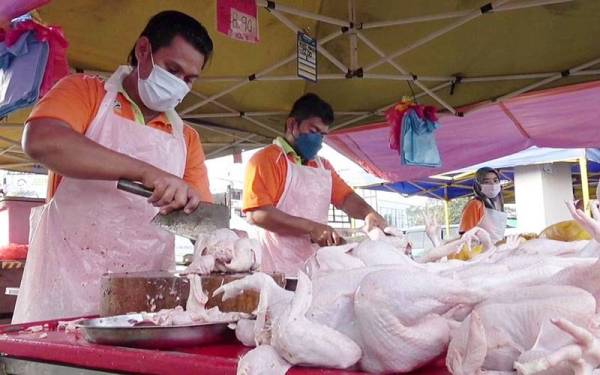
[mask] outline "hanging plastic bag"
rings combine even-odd
[[[67,53],[68,43],[63,33],[62,28],[55,26],[45,26],[38,23],[33,20],[30,19],[22,21],[14,22],[6,33],[5,38],[5,42],[9,47],[20,38],[23,33],[32,32],[35,37],[38,41],[48,43],[49,49],[49,53],[40,90],[39,97],[43,97],[54,85],[58,81],[69,74],[69,67],[67,57]]]
[[[47,62],[49,50],[48,43],[38,41],[31,32],[21,33],[19,40],[9,45],[6,41],[0,44],[0,118],[16,110],[30,106],[38,99],[39,93]]]
[[[407,99],[403,99],[400,103],[390,108],[386,113],[386,119],[390,126],[389,145],[390,149],[398,151],[400,150],[400,142],[402,130],[402,125],[403,117],[407,110],[415,106],[413,102]]]
[[[431,112],[426,117],[426,107],[420,107],[411,108],[404,113],[402,124],[401,151],[400,151],[402,164],[413,166],[433,167],[437,167],[441,166],[441,160],[435,137],[435,131],[439,126],[436,121],[432,121]]]

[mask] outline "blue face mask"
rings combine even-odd
[[[295,141],[295,146],[296,150],[305,162],[306,161],[313,160],[322,146],[323,136],[321,133],[303,133],[298,136]]]

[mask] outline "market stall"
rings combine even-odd
[[[315,92],[332,104],[336,112],[335,129],[350,128],[383,120],[383,113],[403,96],[415,94],[419,101],[453,113],[460,112],[457,108],[487,100],[505,100],[519,93],[541,88],[561,86],[597,79],[599,49],[592,36],[600,31],[593,15],[598,13],[598,3],[592,0],[538,0],[499,2],[471,1],[461,2],[411,1],[398,6],[394,0],[371,2],[350,1],[258,2],[259,42],[246,44],[216,32],[216,0],[198,5],[182,0],[170,1],[168,6],[157,2],[144,3],[130,2],[120,4],[116,15],[111,4],[90,0],[80,1],[54,0],[36,11],[40,22],[61,27],[69,44],[67,51],[71,70],[107,76],[119,65],[123,64],[140,30],[150,16],[164,9],[178,9],[193,15],[205,24],[216,42],[215,55],[193,92],[179,108],[184,118],[200,132],[208,158],[263,146],[279,135],[290,104],[303,93]],[[0,147],[11,148],[0,157],[6,168],[33,167],[27,157],[20,152],[19,140],[28,109],[10,113],[2,123]],[[303,29],[319,41],[318,65],[319,77],[317,85],[296,76],[296,33]]]
[[[64,67],[67,40],[70,69],[95,80],[104,96],[99,106],[103,111],[84,122],[108,131],[111,136],[84,131],[77,135],[47,122],[49,132],[36,139],[45,140],[61,131],[72,143],[128,167],[125,174],[89,175],[76,166],[41,217],[35,262],[28,261],[27,287],[20,290],[20,323],[0,327],[0,364],[5,367],[44,363],[117,373],[264,373],[261,369],[275,369],[277,373],[413,372],[418,374],[475,373],[482,370],[512,371],[514,365],[536,368],[538,359],[520,356],[534,352],[549,356],[558,351],[558,366],[585,363],[597,368],[599,344],[568,324],[590,323],[596,310],[597,284],[577,277],[597,274],[597,242],[587,241],[576,246],[510,241],[499,245],[487,238],[485,230],[469,231],[468,236],[443,244],[434,232],[434,250],[422,259],[411,256],[409,245],[397,228],[376,228],[339,246],[313,246],[312,233],[293,236],[310,246],[308,258],[292,265],[302,271],[284,275],[278,272],[261,272],[261,244],[227,228],[227,209],[196,200],[200,210],[188,216],[180,211],[160,216],[142,197],[149,198],[154,192],[138,182],[154,172],[150,183],[169,181],[182,187],[183,170],[189,166],[183,133],[174,138],[143,126],[124,127],[138,122],[112,113],[128,103],[113,101],[135,81],[133,92],[153,117],[176,107],[180,117],[200,133],[207,158],[263,146],[281,133],[291,103],[303,93],[315,91],[336,108],[328,142],[368,171],[389,181],[430,176],[538,145],[544,147],[596,147],[600,133],[588,124],[598,121],[599,10],[596,0],[414,1],[398,6],[398,1],[213,1],[203,4],[174,0],[170,6],[198,18],[215,40],[214,56],[186,99],[167,90],[167,105],[141,97],[152,80],[129,68],[119,68],[137,39],[136,52],[175,89],[170,91],[187,92],[188,84],[163,68],[157,69],[148,37],[137,38],[149,17],[168,8],[164,3],[54,0],[19,21],[10,21],[3,43],[3,62],[36,58],[20,76],[30,78],[20,96],[11,96],[5,104],[0,139],[0,167],[33,171],[43,170],[30,160],[19,144],[29,106],[43,95],[50,60]],[[442,166],[438,168],[399,167],[398,154],[388,149],[388,128],[382,124],[338,130],[379,120],[404,94],[441,110]],[[147,274],[168,267],[171,232],[196,241],[195,258],[185,273]],[[151,341],[156,332],[215,330],[219,339],[166,348]],[[478,261],[439,262],[477,241],[482,256]],[[109,163],[72,152],[54,165],[80,158],[102,170]],[[188,22],[208,45],[205,28],[184,14],[170,14]],[[193,67],[203,66],[209,53],[192,46]],[[572,215],[597,235],[597,222],[573,210]],[[59,319],[73,318],[72,310],[84,316],[74,327],[59,328]],[[47,145],[40,151],[47,158],[71,148]],[[292,204],[298,213],[310,206],[310,195]],[[578,350],[573,357],[562,355],[573,339]],[[106,328],[119,339],[89,333]],[[177,194],[189,199],[195,190],[186,187]],[[35,322],[35,317],[51,314],[57,320]],[[312,47],[314,60],[299,61]],[[245,30],[231,30],[244,18]],[[9,88],[20,81],[16,78],[4,81]],[[188,218],[202,212],[190,228]],[[537,338],[550,332],[549,344]],[[327,208],[330,194],[321,194]],[[378,219],[375,211],[360,213]]]
[[[51,368],[53,364],[79,369],[79,374],[86,374],[85,369],[117,373],[171,374],[196,373],[222,375],[236,373],[238,358],[250,350],[237,343],[233,335],[228,336],[223,342],[212,345],[159,351],[88,344],[81,334],[57,330],[57,321],[30,324],[19,327],[8,327],[0,328],[0,351],[6,355],[2,361],[6,369],[17,368],[27,368],[23,362],[31,363],[30,368],[40,372],[44,370],[44,362]],[[319,369],[297,368],[289,370],[288,374],[307,375],[313,374],[338,375],[365,374],[362,372]],[[448,374],[441,359],[423,369],[413,373],[417,375],[437,375]],[[25,330],[29,327],[41,325],[48,324],[48,328],[35,333]]]

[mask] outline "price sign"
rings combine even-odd
[[[256,0],[217,0],[217,30],[233,39],[255,43],[259,41],[257,14]]]
[[[317,43],[316,39],[311,37],[304,33],[298,31],[297,38],[297,75],[302,78],[316,83],[318,79],[317,72]]]

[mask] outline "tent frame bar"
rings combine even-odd
[[[377,28],[398,26],[417,23],[442,20],[467,16],[471,11],[467,10],[465,11],[457,11],[421,16],[406,18],[397,20],[372,22],[365,23],[361,25],[361,29],[370,29]],[[506,11],[522,9],[544,5],[556,4],[574,1],[572,0],[531,0],[533,1],[524,2],[517,4],[506,4],[498,6],[490,11],[494,13]]]
[[[211,152],[206,155],[207,159],[209,157],[215,156],[231,148],[234,148],[244,143],[248,143],[255,140],[254,139],[259,136],[256,134],[251,134],[248,136],[243,138],[236,141],[232,143],[219,148],[218,149]]]
[[[444,82],[457,80],[457,77],[451,76],[426,76],[407,74],[388,74],[364,73],[362,77],[354,76],[350,78],[344,74],[323,74],[319,75],[319,80],[339,80],[356,79],[379,80],[414,81],[431,82]],[[561,74],[561,72],[551,72],[549,73],[530,73],[505,75],[470,77],[460,76],[460,84],[472,83],[495,82],[513,80],[525,80],[546,78]],[[202,78],[202,82],[218,83],[231,82],[235,82],[246,79],[246,77],[238,76],[216,76],[210,77]],[[275,76],[267,76],[257,77],[254,81],[300,81],[304,79],[295,75],[277,75]],[[571,76],[579,76],[600,75],[600,69],[594,70],[586,70],[571,72]],[[195,91],[191,93],[197,94]]]
[[[390,59],[394,59],[430,42],[431,41],[450,32],[459,27],[485,14],[481,7],[470,11],[465,15],[461,17],[456,21],[429,34],[419,39],[411,44],[381,58],[365,67],[363,71],[368,72],[390,60]],[[510,2],[512,0],[496,0],[488,4],[488,8],[492,10],[503,4]]]
[[[360,32],[357,32],[356,34],[360,40],[364,43],[382,58],[385,58],[388,63],[403,75],[408,75],[407,71],[392,59],[387,59],[384,52],[380,49],[370,40]],[[414,82],[414,83],[432,98],[452,113],[454,114],[457,112],[455,109],[429,89],[417,79],[413,77],[410,81]]]
[[[350,70],[353,72],[359,68],[358,63],[358,40],[356,34],[355,27],[352,27],[349,33],[349,44],[350,66]],[[351,25],[357,25],[356,8],[356,0],[348,0],[348,18]]]
[[[293,7],[277,3],[276,1],[257,0],[257,6],[263,7],[268,11],[272,13],[277,12],[285,13],[313,20],[319,21],[333,25],[343,27],[349,27],[351,26],[349,21],[326,16],[319,14],[306,11]]]
[[[257,78],[268,75],[271,72],[281,67],[282,67],[295,60],[297,56],[296,51],[294,53],[280,61],[275,63],[268,67],[239,81],[232,86],[220,92],[210,96],[200,102],[183,109],[180,113],[184,115],[189,113],[199,108],[240,88],[245,86]],[[321,46],[345,33],[340,29],[328,35],[319,42]]]
[[[204,113],[202,114],[198,114],[188,115],[184,116],[184,119],[194,119],[217,118],[234,118],[241,117],[241,115],[236,113]],[[290,113],[281,111],[279,112],[270,112],[266,111],[264,112],[247,112],[243,114],[247,117],[257,117],[280,116],[286,116]],[[335,116],[356,116],[365,114],[369,114],[372,112],[346,112],[343,111],[339,112],[335,112]]]
[[[494,102],[498,102],[506,100],[521,94],[563,78],[575,73],[582,71],[590,67],[600,64],[600,58],[596,58],[596,59],[580,65],[576,66],[561,73],[557,73],[547,78],[535,83],[526,86],[522,88],[512,92],[504,95],[498,98]]]
[[[321,43],[317,43],[317,53],[319,53],[326,58],[341,71],[344,73],[350,72],[350,68],[340,61],[323,47]],[[286,26],[292,31],[296,34],[303,31],[299,27],[283,14],[276,10],[271,10],[270,13],[282,23]]]
[[[378,109],[374,111],[357,117],[331,127],[331,130],[334,131],[342,128],[362,120],[372,116],[377,116],[382,115],[385,111],[397,103],[395,102]],[[447,87],[451,85],[451,82],[446,82],[434,87],[429,90],[435,92]],[[423,96],[428,95],[424,92],[415,95],[415,98],[419,98]]]

